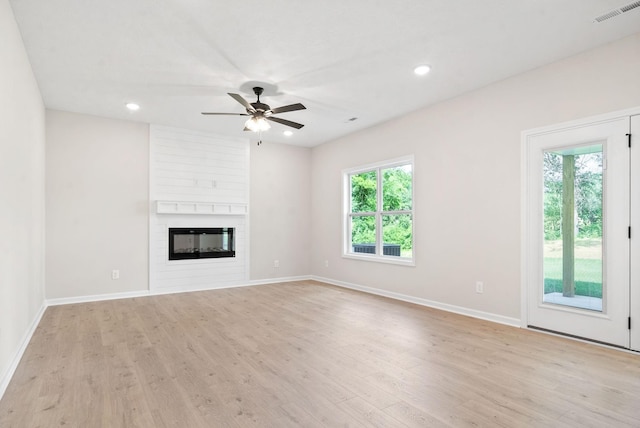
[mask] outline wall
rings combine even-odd
[[[310,239],[312,226],[311,217],[311,184],[310,179],[311,149],[266,142],[258,147],[255,143],[251,145],[251,191],[250,195],[251,273],[251,280],[267,280],[273,278],[287,278],[310,275],[309,250],[312,244]],[[276,259],[279,263],[279,268],[273,267]]]
[[[44,188],[45,112],[41,96],[8,1],[0,0],[0,56],[2,63],[0,70],[0,155],[0,252],[0,343],[0,393],[1,397],[21,353],[21,349],[42,312],[44,300]]]
[[[64,298],[148,290],[148,209],[149,163],[148,125],[144,124],[52,110],[47,110],[46,125],[46,208],[47,212],[46,231],[46,299]],[[120,280],[111,280],[111,274],[114,269],[120,270]]]
[[[521,131],[533,128],[640,105],[640,33],[620,41],[497,83],[395,120],[317,147],[312,150],[312,235],[311,270],[313,275],[352,285],[372,287],[383,293],[389,292],[514,319],[520,318],[520,155]],[[344,259],[340,256],[342,234],[341,169],[415,153],[415,268]],[[484,294],[475,293],[476,280],[484,281]],[[329,268],[325,267],[324,260],[329,260]]]
[[[47,299],[77,298],[117,293],[144,292],[149,290],[149,206],[149,126],[144,124],[47,109]],[[309,257],[311,218],[310,173],[311,149],[265,142],[262,146],[250,145],[250,211],[249,222],[250,244],[250,281],[259,282],[272,279],[308,276],[310,272]],[[91,238],[99,243],[96,247],[88,247],[84,230],[94,224],[101,224]],[[120,280],[111,280],[112,269],[120,269]],[[273,268],[273,260],[279,260],[280,268]],[[127,244],[121,237],[125,235],[132,238]],[[171,195],[165,195],[161,197],[169,200]]]

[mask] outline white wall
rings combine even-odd
[[[47,109],[47,299],[56,299],[142,291],[148,290],[149,152],[148,125]],[[250,248],[250,280],[259,281],[310,275],[309,257],[311,222],[310,149],[265,142],[259,147],[254,144],[250,145],[250,214],[249,218]],[[83,228],[100,223],[100,229],[92,236],[98,246],[92,247]],[[112,269],[119,269],[121,277],[116,281],[110,279]],[[273,260],[279,260],[280,268],[273,268]],[[131,243],[124,243],[125,234],[132,238]]]
[[[640,105],[640,37],[640,33],[620,41],[503,81],[378,126],[312,149],[312,235],[311,270],[313,275],[339,281],[512,318],[520,317],[520,137],[523,130]],[[341,208],[341,169],[346,168],[415,153],[416,268],[359,261],[341,258],[342,221]],[[476,280],[484,281],[484,294],[475,293]],[[329,269],[324,266],[324,259],[329,260]]]
[[[254,142],[251,146],[251,188],[250,192],[251,280],[267,280],[273,278],[286,278],[309,275],[310,271],[309,258],[311,243],[310,238],[312,225],[310,208],[311,202],[310,170],[311,164],[311,149],[266,142],[258,147]],[[274,268],[274,260],[279,260],[279,268]]]
[[[45,111],[42,100],[8,0],[0,0],[0,95],[0,227],[0,353],[0,397],[3,392],[22,345],[43,307],[44,299],[44,188]]]
[[[46,207],[47,211],[46,232],[46,299],[63,298],[148,290],[148,249],[149,125],[52,110],[46,110]],[[120,270],[120,280],[111,280],[111,274],[114,269]]]

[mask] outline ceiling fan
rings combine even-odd
[[[299,103],[288,105],[272,109],[269,105],[265,104],[260,101],[260,96],[263,92],[263,87],[254,87],[253,90],[258,99],[255,103],[250,103],[239,94],[227,93],[238,102],[246,109],[246,113],[222,113],[202,112],[203,115],[228,115],[251,116],[246,122],[244,130],[257,132],[262,131],[266,131],[271,127],[267,121],[279,123],[297,129],[301,129],[304,125],[299,123],[272,116],[281,113],[306,109],[305,106]]]

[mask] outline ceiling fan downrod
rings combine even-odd
[[[263,92],[265,90],[261,87],[253,87],[254,94],[257,96],[257,103],[260,103],[260,96]]]

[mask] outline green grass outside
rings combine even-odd
[[[602,261],[599,259],[575,259],[575,277],[576,295],[588,296],[602,298]],[[545,293],[556,292],[562,292],[562,272],[563,270],[561,258],[544,258],[544,285]]]

